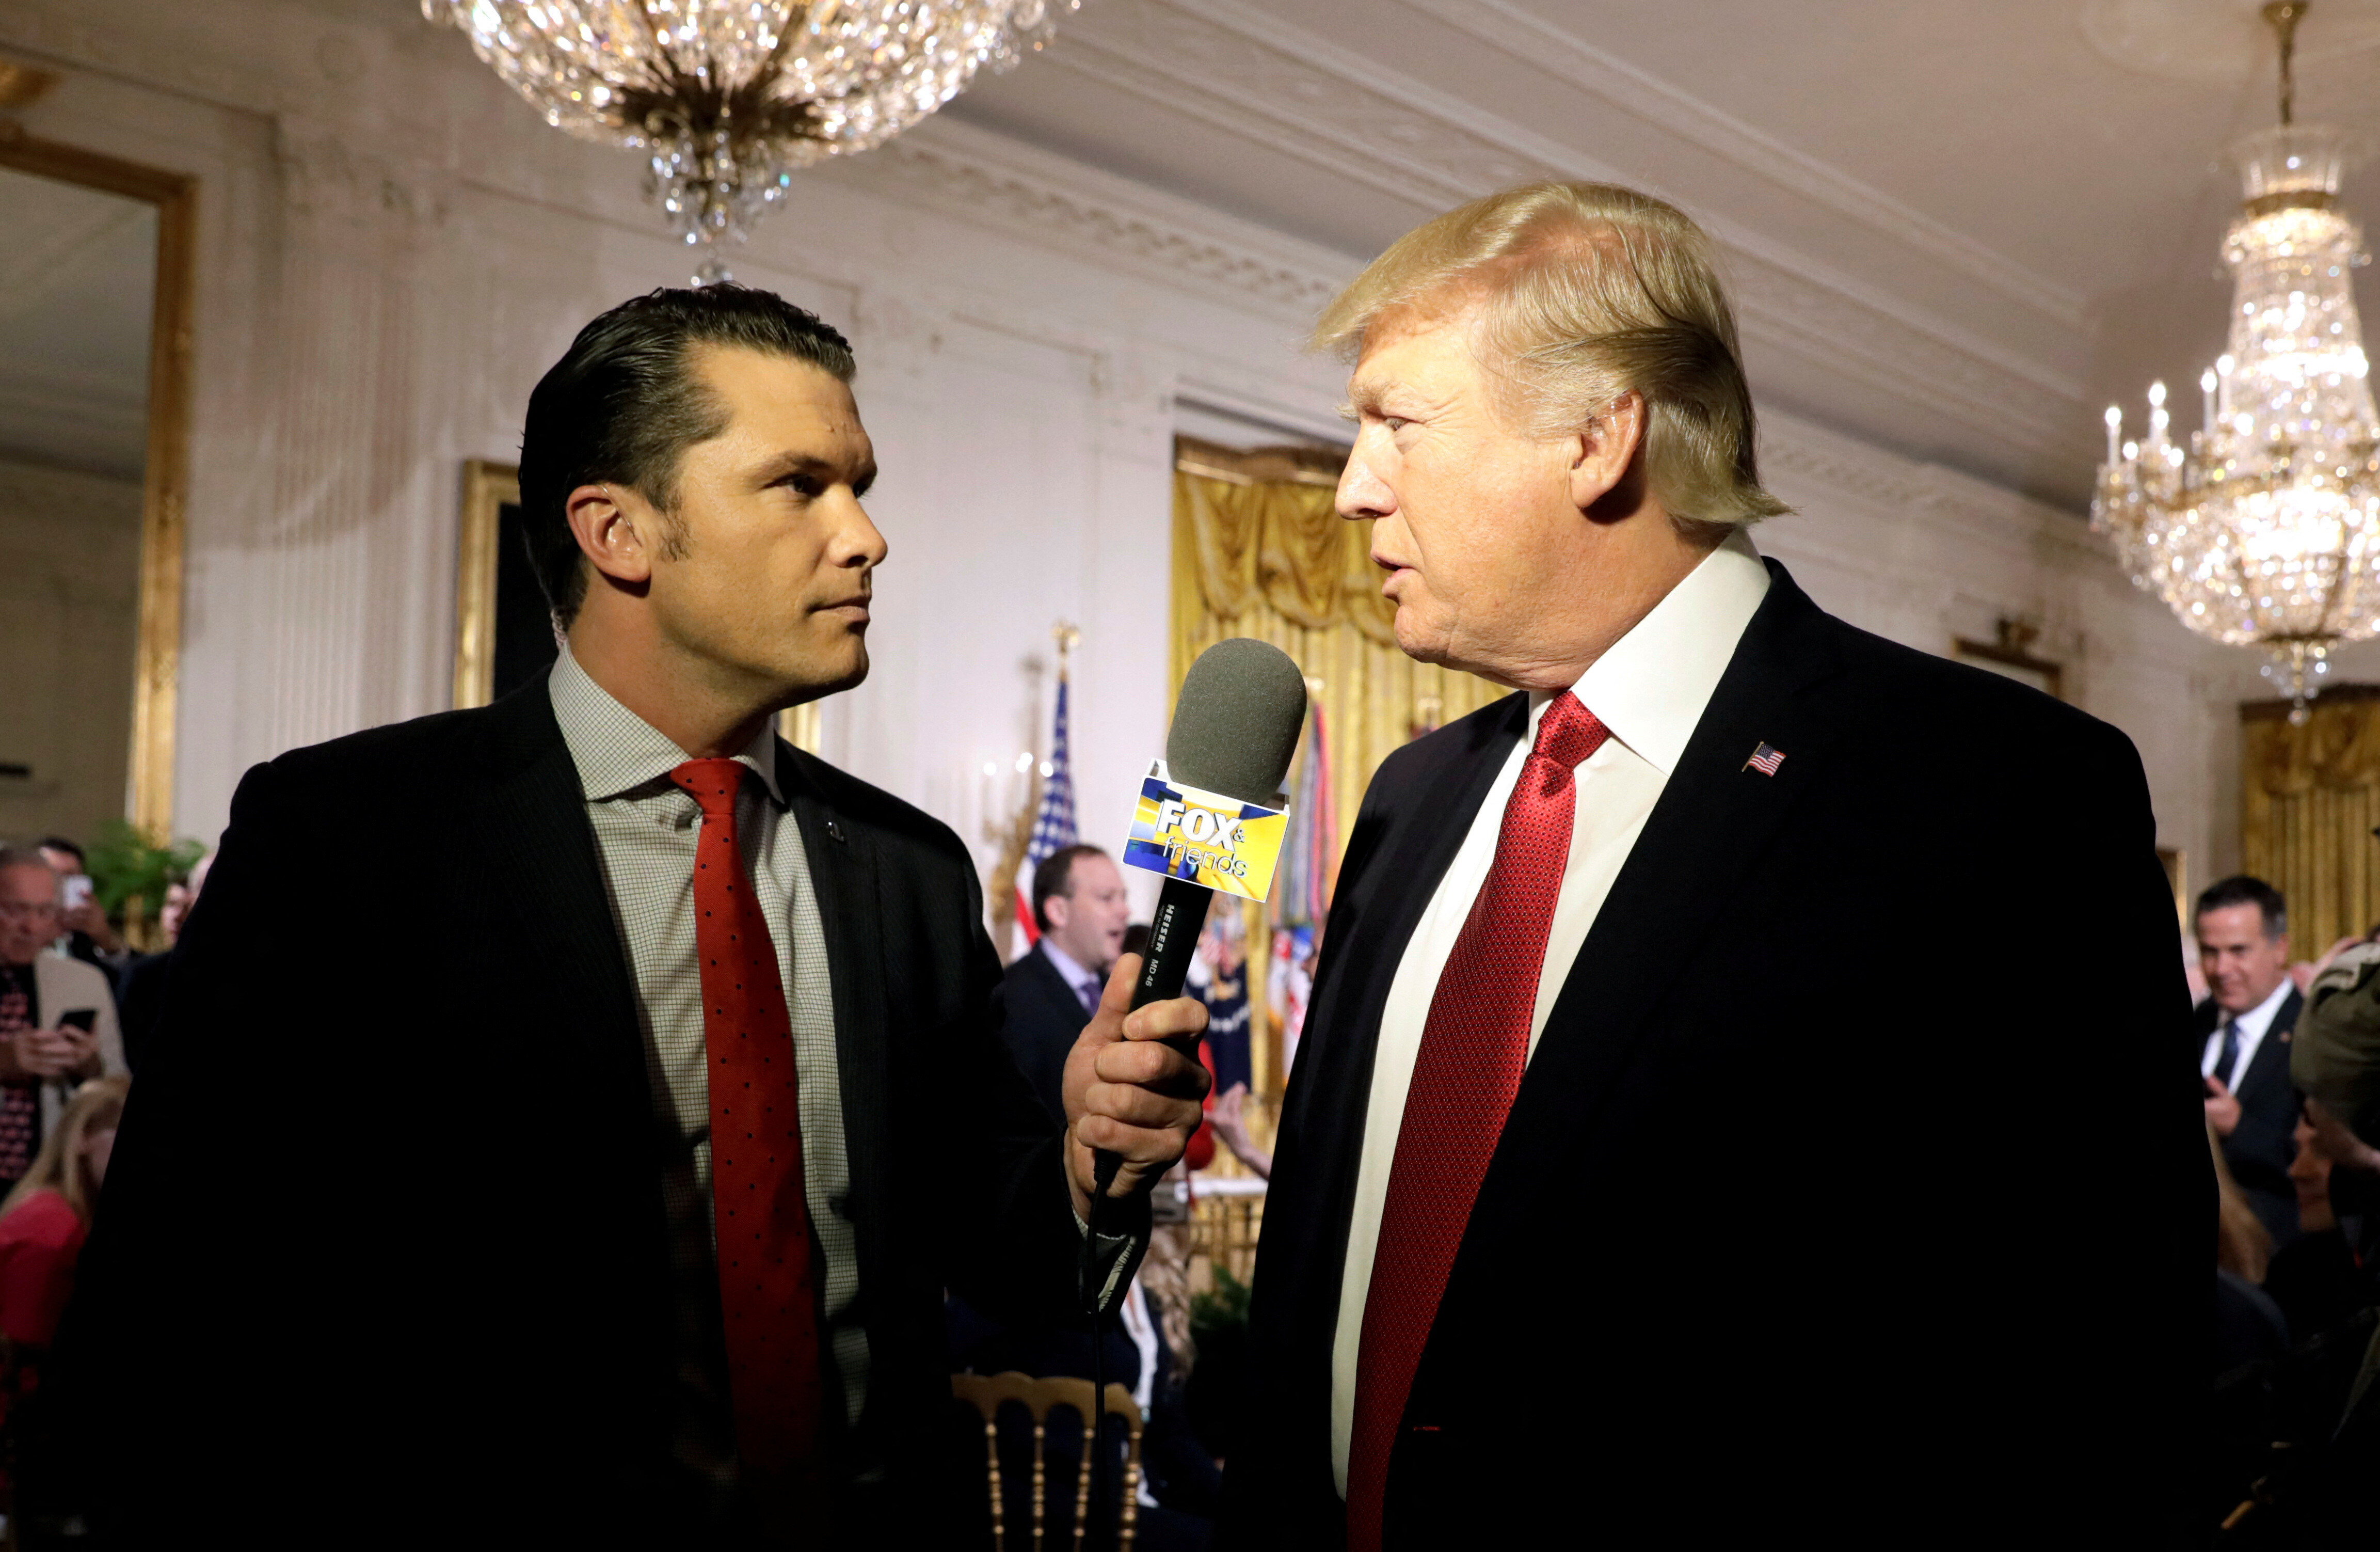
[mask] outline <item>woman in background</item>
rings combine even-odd
[[[80,1475],[57,1425],[60,1410],[55,1379],[45,1393],[42,1368],[74,1287],[77,1265],[104,1177],[130,1081],[120,1075],[91,1080],[79,1086],[22,1179],[0,1204],[0,1335],[7,1338],[9,1362],[0,1395],[0,1420],[8,1436],[13,1494],[22,1546],[44,1546],[76,1523]]]
[[[74,1272],[110,1156],[129,1080],[117,1076],[91,1080],[79,1086],[26,1173],[0,1204],[0,1332],[17,1350],[18,1379],[11,1397],[29,1394],[39,1353],[51,1343],[73,1285]]]

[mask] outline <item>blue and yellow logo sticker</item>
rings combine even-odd
[[[1260,901],[1268,897],[1285,837],[1288,813],[1171,782],[1160,763],[1144,782],[1122,859],[1125,865],[1198,884],[1218,892]]]

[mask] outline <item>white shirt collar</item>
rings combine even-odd
[[[673,770],[691,758],[676,743],[624,705],[577,665],[565,643],[549,675],[548,689],[554,713],[588,799],[600,801],[668,777]],[[758,773],[776,805],[785,806],[774,772],[775,739],[772,718],[734,759]]]
[[[1747,533],[1740,526],[1579,678],[1572,691],[1617,739],[1668,776],[1673,773],[1740,641],[1768,590],[1771,578]],[[1532,696],[1532,735],[1551,694]]]
[[[2261,1041],[2289,995],[2296,989],[2293,979],[2285,975],[2280,983],[2265,1000],[2253,1008],[2233,1017],[2238,1024],[2242,1039]]]
[[[1098,974],[1085,968],[1060,948],[1050,937],[1045,935],[1038,941],[1038,946],[1064,979],[1079,993],[1087,986],[1096,993],[1101,988]]]

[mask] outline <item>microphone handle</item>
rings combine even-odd
[[[1142,970],[1129,1006],[1131,1009],[1180,996],[1197,948],[1199,935],[1213,896],[1212,890],[1193,881],[1169,876],[1165,881],[1153,916]]]
[[[1200,933],[1213,897],[1212,890],[1193,881],[1170,876],[1165,880],[1152,921],[1142,970],[1128,1007],[1132,1009],[1180,996],[1197,948]],[[1095,1202],[1104,1199],[1121,1166],[1120,1156],[1101,1149],[1095,1154]],[[1179,1036],[1165,1042],[1189,1059],[1196,1059],[1196,1036]]]

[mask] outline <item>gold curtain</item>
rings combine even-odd
[[[1311,449],[1262,449],[1247,453],[1179,437],[1174,484],[1171,682],[1177,686],[1198,654],[1223,638],[1252,637],[1280,647],[1301,666],[1323,707],[1329,740],[1339,850],[1344,850],[1366,784],[1382,761],[1420,728],[1441,726],[1510,692],[1467,674],[1414,662],[1396,648],[1393,632],[1394,605],[1378,595],[1379,573],[1369,561],[1370,523],[1342,520],[1332,507],[1341,460]],[[1282,1079],[1281,1054],[1265,998],[1269,913],[1250,904],[1245,915],[1251,957],[1251,1046],[1259,1099],[1277,1099]]]
[[[1378,595],[1379,573],[1369,562],[1370,523],[1343,520],[1333,510],[1337,461],[1299,448],[1239,454],[1182,437],[1174,484],[1172,681],[1177,687],[1196,655],[1220,640],[1245,635],[1281,647],[1319,685],[1332,761],[1332,792],[1342,849],[1352,830],[1363,791],[1380,763],[1419,728],[1446,724],[1510,692],[1467,674],[1415,662],[1397,649],[1393,632],[1394,605]]]
[[[2380,842],[2371,832],[2380,822],[2380,687],[2354,685],[2328,688],[2312,705],[2304,726],[2290,726],[2283,702],[2243,705],[2242,847],[2244,870],[2279,887],[2288,900],[2294,958],[2315,959],[2339,937],[2365,933],[2380,917]]]

